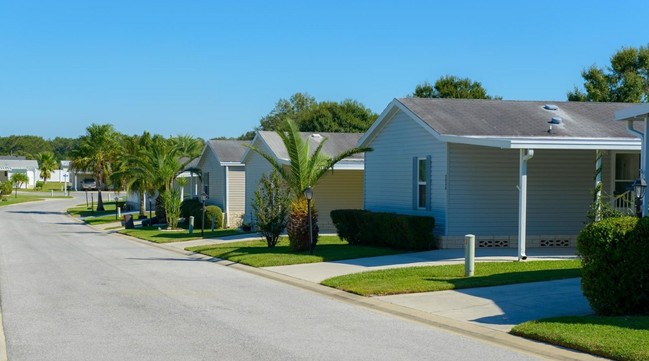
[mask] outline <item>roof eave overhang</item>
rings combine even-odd
[[[628,121],[645,120],[649,115],[649,104],[639,104],[639,105],[626,108],[618,110],[614,112],[616,121]]]
[[[549,149],[572,150],[624,150],[639,151],[641,148],[641,143],[639,139],[625,138],[512,138],[492,137],[470,136],[440,135],[441,140],[451,143],[474,145],[491,147],[505,149]]]
[[[220,165],[223,166],[245,166],[245,164],[240,162],[220,162]]]

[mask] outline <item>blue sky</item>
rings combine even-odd
[[[188,134],[205,138],[236,136],[253,129],[281,98],[288,98],[296,92],[307,92],[319,101],[355,99],[379,114],[392,99],[410,94],[419,82],[433,82],[442,75],[454,75],[480,81],[490,94],[509,100],[566,100],[566,92],[583,83],[580,72],[589,65],[607,66],[611,55],[624,46],[646,46],[649,42],[648,9],[646,1],[354,1],[86,1],[0,1],[0,135],[38,135],[46,138],[81,136],[89,123],[110,123],[125,134],[138,134],[145,130],[164,135]]]

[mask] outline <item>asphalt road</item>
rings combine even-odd
[[[195,260],[166,250],[96,231],[64,215],[62,210],[76,202],[71,200],[50,200],[0,208],[0,299],[9,360],[318,360],[533,360],[531,356],[328,298],[322,295],[213,263]]]

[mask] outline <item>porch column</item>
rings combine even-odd
[[[596,172],[595,197],[594,201],[596,206],[595,213],[595,220],[598,221],[601,219],[601,205],[602,205],[601,201],[602,179],[602,164],[603,150],[596,150]]]
[[[534,149],[520,149],[519,176],[519,214],[518,237],[518,261],[526,260],[526,231],[527,199],[527,163],[534,155]]]
[[[640,149],[640,177],[644,179],[645,181],[649,181],[647,178],[647,170],[649,170],[649,156],[647,156],[649,153],[649,136],[647,136],[649,129],[647,125],[647,117],[645,117],[642,123],[643,125],[643,134],[644,136],[640,138],[642,141],[642,145]],[[644,198],[642,196],[642,216],[645,217],[648,215],[647,208],[649,201],[648,197],[649,191],[645,190]]]

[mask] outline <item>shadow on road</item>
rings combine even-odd
[[[60,215],[66,215],[67,213],[59,211],[8,211],[8,213],[27,214],[41,214]]]

